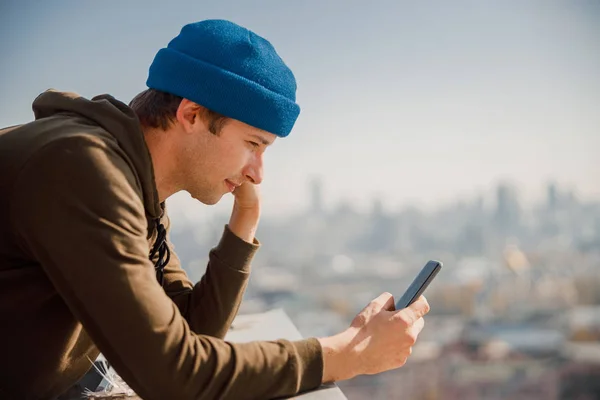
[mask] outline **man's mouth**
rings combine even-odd
[[[235,189],[236,188],[240,186],[242,184],[237,184],[227,179],[226,178],[225,182],[229,190],[229,192],[233,192]]]

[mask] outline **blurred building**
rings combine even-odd
[[[513,186],[503,183],[498,185],[496,192],[496,208],[494,218],[494,222],[500,234],[508,235],[515,234],[520,226],[521,211],[516,190]]]

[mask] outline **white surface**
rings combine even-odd
[[[234,321],[230,330],[225,337],[227,341],[240,343],[259,340],[275,340],[279,339],[298,340],[303,338],[293,323],[282,309],[275,309],[264,313],[257,314],[239,315]],[[341,391],[336,385],[323,385],[319,389],[293,397],[293,399],[308,400],[342,400],[346,398]]]

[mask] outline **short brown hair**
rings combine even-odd
[[[128,105],[132,108],[137,115],[142,126],[153,128],[159,128],[166,131],[175,120],[177,110],[183,98],[169,93],[153,89],[147,89],[134,97]],[[202,107],[204,116],[208,122],[209,131],[217,136],[227,119],[227,117],[206,108]]]

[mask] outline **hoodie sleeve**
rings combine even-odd
[[[18,225],[18,232],[22,245],[42,266],[49,279],[73,314],[79,319],[92,339],[123,379],[144,399],[263,399],[291,395],[297,392],[314,388],[320,384],[323,366],[321,346],[315,338],[292,342],[286,340],[232,344],[217,338],[194,334],[176,306],[156,281],[153,265],[148,259],[147,224],[136,178],[117,146],[94,137],[82,135],[54,142],[36,153],[22,170],[15,185],[11,202],[11,213]]]
[[[251,261],[259,246],[259,242],[248,243],[236,236],[226,225],[223,234],[217,246],[209,252],[209,260],[205,273],[199,282],[193,286],[182,266],[168,235],[168,245],[171,251],[171,258],[165,269],[165,282],[164,287],[167,294],[174,302],[194,332],[220,338],[224,338],[238,312],[249,278]],[[165,214],[161,220],[170,233],[170,221],[165,209]]]

